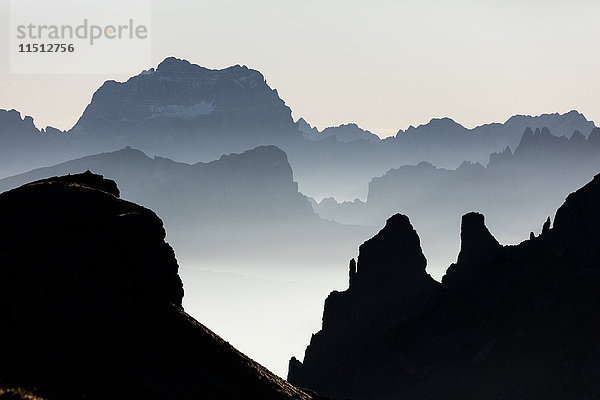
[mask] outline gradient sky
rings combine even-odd
[[[488,122],[503,122],[513,114],[535,114],[576,110],[600,124],[600,0],[468,0],[448,1],[258,0],[252,1],[230,0],[211,1],[155,0],[152,4],[152,65],[139,65],[139,71],[155,66],[167,56],[175,56],[209,68],[221,68],[241,63],[261,71],[293,111],[294,119],[302,117],[319,128],[353,122],[382,136],[426,122],[435,117],[448,116],[470,128]],[[38,127],[50,125],[63,129],[71,128],[89,102],[94,91],[107,79],[125,80],[129,75],[18,75],[9,73],[8,0],[0,0],[0,108],[14,109],[33,116]],[[95,2],[89,1],[91,11]]]

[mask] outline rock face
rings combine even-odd
[[[312,337],[310,345],[307,349],[303,366],[294,358],[290,363],[289,379],[294,381],[297,385],[315,388],[344,397],[348,392],[335,392],[334,387],[344,387],[349,379],[365,383],[371,379],[371,374],[360,377],[359,374],[346,375],[353,369],[362,370],[360,364],[363,360],[354,358],[358,349],[368,350],[374,336],[385,335],[390,325],[390,317],[408,320],[428,310],[438,293],[439,284],[425,272],[426,260],[421,250],[418,236],[406,216],[398,214],[390,218],[383,229],[375,236],[361,245],[357,264],[354,260],[350,261],[349,289],[343,292],[332,292],[326,300],[323,318],[323,329]]]
[[[557,212],[553,226],[546,225],[542,234],[515,246],[501,246],[488,231],[481,214],[469,213],[463,217],[460,254],[439,285],[431,284],[432,289],[398,298],[395,305],[371,301],[368,315],[359,315],[367,320],[381,320],[381,325],[371,330],[353,321],[355,304],[349,300],[339,303],[334,311],[326,302],[322,331],[313,336],[302,363],[295,359],[290,362],[289,379],[292,383],[317,390],[332,397],[354,399],[406,398],[415,399],[595,399],[600,397],[600,343],[596,334],[600,328],[600,245],[600,174],[589,183],[569,196]],[[355,280],[347,291],[333,296],[343,295],[350,299],[363,271],[379,265],[384,253],[400,261],[404,254],[419,254],[418,242],[402,241],[404,248],[382,239],[381,233],[366,243],[378,243],[379,254],[366,257],[362,247],[360,263]],[[382,276],[371,284],[363,296],[377,299],[404,291],[404,286],[413,281],[416,269],[409,269],[402,281],[403,267],[396,280]],[[399,235],[407,228],[405,223],[392,229]],[[401,309],[406,304],[412,304],[407,312]]]
[[[0,386],[35,387],[43,394],[56,399],[129,399],[133,398],[166,399],[208,398],[213,399],[311,399],[309,395],[288,384],[243,355],[184,312],[181,306],[183,290],[173,249],[164,241],[165,235],[161,220],[150,210],[120,199],[115,183],[88,172],[83,174],[43,180],[0,194],[0,314],[2,321],[0,332]]]
[[[302,136],[293,121],[290,109],[279,96],[276,90],[270,88],[261,72],[238,65],[220,70],[212,70],[170,56],[159,64],[157,68],[145,71],[125,82],[107,81],[94,94],[90,103],[70,133],[85,143],[99,144],[123,147],[128,145],[153,153],[182,160],[195,160],[217,157],[221,154],[243,150],[265,144],[278,144],[286,140],[301,140]]]
[[[211,70],[170,56],[159,64],[157,68],[145,71],[123,83],[108,80],[97,92],[72,131],[90,134],[101,129],[99,134],[106,135],[118,134],[133,128],[140,133],[157,130],[156,125],[162,126],[159,130],[174,131],[173,123],[188,128],[183,121],[188,121],[205,131],[215,131],[212,133],[257,130],[283,133],[293,128],[294,123],[291,117],[291,111],[278,96],[277,91],[270,88],[260,72],[238,65],[221,70]]]

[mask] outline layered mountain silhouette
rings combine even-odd
[[[471,212],[461,218],[461,248],[456,262],[450,266],[441,284],[433,281],[425,271],[425,261],[416,232],[406,216],[398,214],[390,218],[379,233],[361,246],[357,264],[350,262],[350,286],[345,292],[332,292],[325,304],[322,330],[313,336],[302,363],[294,358],[290,362],[288,379],[294,384],[314,389],[336,398],[359,399],[409,398],[414,399],[591,399],[600,396],[600,349],[596,335],[599,329],[600,291],[600,174],[590,182],[570,195],[556,213],[553,225],[548,217],[541,234],[531,234],[531,238],[515,246],[502,246],[486,228],[483,214]]]
[[[33,117],[23,116],[17,110],[0,110],[0,177],[8,176],[40,166],[47,162],[56,163],[70,158],[73,153],[68,147],[69,140],[63,132],[51,127],[40,130],[34,125]]]
[[[45,396],[58,399],[126,399],[137,398],[160,399],[310,399],[316,397],[295,388],[245,356],[184,312],[181,305],[183,290],[173,249],[166,243],[162,222],[151,210],[121,199],[115,182],[87,173],[43,180],[0,194],[0,309],[2,328],[0,332],[0,386],[34,388]]]
[[[59,175],[80,173],[89,170],[96,171],[117,181],[125,197],[158,210],[169,219],[182,218],[192,224],[202,223],[206,224],[235,222],[242,223],[261,221],[267,218],[277,221],[318,220],[307,199],[299,193],[286,154],[275,146],[263,146],[237,154],[230,154],[208,163],[187,164],[156,156],[151,158],[141,151],[128,147],[117,151],[85,157],[0,180],[0,191],[11,189],[30,181]]]
[[[489,154],[503,150],[507,146],[512,149],[516,148],[525,129],[529,128],[534,130],[546,127],[556,136],[565,136],[569,139],[576,130],[587,137],[595,126],[593,122],[587,120],[582,114],[573,110],[565,114],[545,114],[538,116],[517,115],[510,118],[503,124],[497,123],[486,124],[472,129],[468,129],[449,118],[433,119],[427,124],[416,127],[410,127],[405,131],[399,131],[395,137],[397,143],[409,147],[418,152],[422,160],[431,162],[439,167],[448,167],[459,164],[464,161],[478,162],[482,163],[487,162]],[[432,153],[436,159],[430,158]]]
[[[300,193],[285,152],[274,146],[262,146],[239,154],[230,154],[208,163],[187,164],[156,156],[152,158],[140,151],[129,147],[118,151],[85,157],[0,180],[0,192],[15,188],[31,181],[60,175],[77,174],[89,170],[115,180],[121,189],[123,197],[155,210],[163,217],[170,241],[177,247],[179,260],[196,262],[201,254],[203,264],[211,260],[221,264],[235,261],[236,265],[249,267],[248,259],[253,259],[255,264],[268,265],[273,262],[292,259],[292,254],[307,251],[314,264],[343,255],[371,234],[370,230],[358,227],[345,227],[337,223],[323,220],[315,214],[308,199]]]
[[[525,128],[549,127],[554,135],[570,137],[577,130],[587,137],[595,125],[575,110],[565,114],[546,114],[538,116],[514,116],[502,124],[495,123],[468,129],[448,118],[434,119],[426,124],[399,131],[396,136],[383,140],[353,124],[327,128],[320,132],[301,119],[294,123],[290,110],[260,72],[240,65],[218,70],[212,70],[170,56],[157,66],[123,82],[107,81],[97,91],[74,127],[67,132],[59,132],[53,128],[37,131],[29,117],[5,124],[0,116],[0,174],[6,176],[84,156],[113,151],[130,146],[150,154],[190,163],[215,159],[224,154],[242,151],[264,145],[276,145],[287,153],[302,191],[316,198],[333,196],[339,199],[362,197],[370,179],[402,165],[427,161],[439,167],[454,168],[464,161],[486,163],[490,153],[502,151],[507,145],[514,150]],[[5,139],[18,136],[16,141]]]
[[[344,223],[369,225],[380,224],[391,214],[402,213],[410,216],[421,237],[424,248],[430,261],[430,271],[439,278],[458,250],[458,233],[457,224],[463,214],[475,209],[488,215],[490,227],[504,243],[517,243],[526,238],[529,231],[538,231],[541,222],[559,207],[566,195],[589,181],[600,169],[600,129],[596,128],[586,137],[577,130],[570,138],[553,136],[548,128],[532,130],[528,128],[522,136],[520,143],[513,153],[508,146],[503,152],[491,154],[488,166],[466,162],[454,170],[441,169],[424,162],[391,170],[382,176],[372,179],[369,185],[367,201],[338,202],[331,198],[327,198],[320,202],[313,202],[313,207],[321,217]]]

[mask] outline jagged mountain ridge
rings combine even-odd
[[[415,399],[480,398],[552,399],[596,398],[600,393],[600,351],[596,333],[600,326],[597,316],[600,305],[600,252],[597,243],[600,237],[600,174],[590,182],[570,195],[556,213],[553,228],[547,221],[541,234],[514,246],[501,246],[486,228],[482,214],[472,212],[463,216],[461,228],[461,249],[456,262],[450,266],[440,285],[432,286],[432,290],[408,295],[396,304],[418,304],[410,308],[412,313],[390,311],[390,303],[378,300],[413,287],[422,287],[428,277],[419,256],[418,238],[406,249],[403,233],[413,229],[407,217],[397,215],[389,219],[384,229],[370,241],[377,241],[380,252],[368,255],[361,246],[358,269],[350,268],[351,280],[349,289],[341,293],[332,293],[326,302],[322,330],[313,336],[302,363],[293,358],[290,362],[289,382],[318,390],[333,397],[354,399],[409,398]],[[384,322],[374,330],[364,323],[374,318]],[[370,288],[367,294],[360,294],[361,284]],[[369,282],[369,276],[379,276],[374,282]],[[386,258],[400,251],[405,254]]]
[[[569,139],[552,135],[548,129],[533,130],[527,129],[514,153],[508,147],[501,153],[492,154],[487,166],[466,162],[454,170],[441,169],[424,162],[390,170],[380,177],[373,178],[369,184],[367,201],[338,202],[330,197],[312,205],[321,217],[343,223],[368,225],[381,224],[390,214],[403,213],[408,214],[420,233],[422,243],[430,261],[430,272],[440,278],[458,250],[458,232],[456,225],[462,215],[475,208],[488,215],[488,223],[504,243],[517,243],[526,238],[526,233],[539,228],[536,224],[559,207],[566,195],[584,184],[600,170],[600,129],[595,128],[587,140],[582,134],[576,133]]]
[[[164,241],[165,235],[161,220],[151,210],[120,199],[116,183],[88,173],[34,182],[0,195],[0,313],[4,322],[0,334],[0,385],[34,387],[49,398],[66,399],[84,398],[109,399],[147,398],[152,399],[231,398],[308,399],[316,397],[295,388],[245,356],[184,312],[181,306],[183,290],[173,249]]]
[[[356,123],[343,124],[336,127],[328,127],[320,131],[315,127],[310,126],[302,117],[295,122],[301,132],[302,132],[305,139],[315,141],[323,140],[335,137],[335,140],[342,142],[351,142],[357,140],[364,140],[370,142],[378,142],[381,140],[378,136],[367,130],[363,130]]]
[[[578,131],[587,137],[595,126],[594,121],[588,121],[584,115],[574,109],[564,114],[554,113],[535,116],[527,115],[516,115],[511,117],[503,123],[489,123],[470,129],[466,128],[450,118],[434,118],[429,123],[415,127],[411,126],[406,131],[400,130],[394,137],[399,140],[403,140],[408,142],[436,138],[441,142],[437,145],[448,142],[453,146],[459,145],[464,141],[473,141],[477,143],[490,142],[489,146],[496,147],[495,151],[502,150],[495,146],[503,144],[514,150],[517,146],[525,129],[529,128],[534,130],[548,128],[553,135],[570,137],[574,132]]]
[[[23,141],[0,149],[0,168],[6,176],[80,157],[132,146],[147,153],[189,163],[214,159],[223,154],[242,151],[262,145],[275,145],[286,151],[303,192],[317,198],[332,196],[341,199],[364,198],[366,186],[370,179],[402,165],[427,161],[439,167],[454,168],[464,161],[485,163],[490,153],[502,151],[507,145],[514,149],[525,127],[551,127],[554,134],[570,136],[577,129],[587,136],[594,124],[575,111],[564,114],[548,114],[537,117],[516,116],[501,124],[490,124],[469,130],[449,119],[433,119],[430,123],[398,132],[396,136],[382,140],[352,124],[315,131],[303,119],[294,124],[290,110],[275,90],[268,86],[261,73],[238,65],[221,70],[210,70],[170,56],[156,68],[146,71],[123,82],[108,81],[96,92],[74,128],[62,135],[46,135],[55,139],[33,143]],[[3,131],[10,128],[0,125],[0,137],[8,136]],[[307,138],[322,138],[316,141],[303,139],[303,131]]]

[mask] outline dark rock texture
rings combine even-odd
[[[331,391],[331,387],[344,387],[347,379],[357,382],[367,383],[371,378],[371,374],[361,377],[356,374],[349,376],[344,373],[354,368],[364,371],[360,364],[365,360],[356,356],[355,351],[359,348],[370,352],[375,350],[373,339],[386,331],[389,326],[391,317],[409,320],[429,309],[438,293],[440,284],[431,278],[425,271],[426,260],[421,250],[418,236],[406,216],[398,214],[390,218],[383,229],[374,237],[361,245],[357,264],[354,260],[350,260],[350,288],[343,292],[334,291],[326,298],[323,319],[323,329],[312,337],[310,345],[307,349],[303,366],[295,358],[291,360],[289,376],[297,385],[320,389],[344,397],[348,393]],[[379,357],[368,361],[371,368],[378,369]]]
[[[162,221],[150,210],[118,198],[119,191],[114,183],[88,172],[83,174],[43,180],[0,194],[0,342],[0,387],[36,387],[41,394],[58,399],[309,399],[313,397],[288,384],[242,354],[184,312],[181,306],[183,290],[173,249],[166,243]]]
[[[390,225],[390,221],[406,219],[399,215],[392,217],[382,232],[390,229],[389,236],[381,233],[368,242],[379,250],[367,256],[362,247],[356,280],[348,291],[331,295],[326,304],[322,331],[313,336],[302,363],[295,359],[290,362],[289,381],[339,399],[600,399],[600,313],[600,174],[589,183],[570,195],[557,212],[553,226],[546,223],[542,234],[515,246],[501,246],[485,228],[483,215],[471,212],[463,217],[460,254],[439,285],[432,284],[430,290],[410,293],[396,299],[396,305],[375,300],[404,294],[405,287],[424,287],[413,283],[416,275],[427,281],[424,270],[417,274],[418,268],[396,268],[398,278],[382,275],[369,283],[368,292],[363,295],[369,305],[368,314],[356,314],[353,295],[363,272],[377,268],[386,257],[395,260],[395,265],[415,265],[420,251],[417,240],[407,240],[408,223]],[[358,317],[365,321],[380,320],[376,330],[352,319]],[[386,240],[396,235],[405,239],[400,242]],[[332,298],[339,298],[334,310],[329,305]]]

